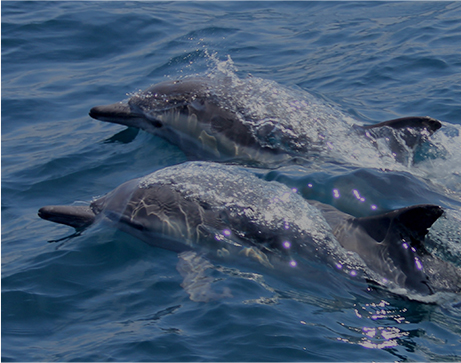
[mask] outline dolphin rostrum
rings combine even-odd
[[[207,77],[192,77],[179,80],[162,82],[132,96],[127,102],[93,107],[89,113],[90,117],[100,120],[138,128],[163,137],[175,144],[183,151],[195,157],[205,157],[212,160],[238,160],[269,163],[300,157],[307,157],[320,150],[329,150],[336,140],[338,144],[343,143],[337,138],[364,135],[370,139],[387,138],[391,154],[399,155],[408,148],[412,148],[441,127],[441,121],[428,117],[406,117],[382,122],[374,125],[358,126],[351,117],[322,102],[306,92],[291,93],[281,91],[281,86],[274,82],[270,83],[260,79],[238,80],[227,78],[217,80]],[[271,93],[267,89],[278,90]]]
[[[180,253],[195,251],[221,258],[228,256],[249,257],[251,261],[257,261],[269,269],[295,269],[303,265],[302,261],[320,261],[349,275],[365,278],[390,288],[403,288],[410,292],[422,295],[429,295],[440,291],[461,292],[461,273],[459,268],[429,253],[424,246],[424,240],[429,228],[444,213],[440,207],[432,205],[420,205],[392,211],[378,216],[355,218],[332,207],[318,202],[308,202],[293,190],[280,183],[261,180],[248,171],[238,167],[207,162],[190,162],[163,169],[141,178],[128,181],[106,195],[93,201],[87,206],[45,206],[38,211],[40,218],[82,229],[100,220],[104,220],[150,244]]]

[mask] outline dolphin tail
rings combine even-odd
[[[96,215],[93,211],[89,206],[46,206],[41,208],[38,212],[38,216],[43,219],[51,221],[57,223],[67,225],[73,227],[77,229],[83,229],[91,225],[95,220]]]
[[[355,223],[359,225],[374,239],[379,242],[385,240],[389,233],[398,233],[398,238],[408,238],[411,246],[425,253],[423,242],[428,230],[439,217],[443,214],[443,210],[440,206],[432,205],[418,205],[403,208],[379,215],[370,217],[356,218]]]

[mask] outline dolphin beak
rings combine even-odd
[[[142,114],[132,112],[128,104],[120,103],[115,103],[115,104],[96,106],[91,109],[89,113],[89,116],[95,119],[102,121],[117,123],[128,125],[130,120],[144,118]]]
[[[38,216],[43,219],[73,227],[77,229],[82,229],[87,227],[95,221],[96,215],[89,206],[46,206],[41,208],[38,212]]]
[[[161,122],[157,120],[148,120],[144,114],[133,111],[128,104],[124,103],[115,103],[115,104],[96,106],[91,109],[89,113],[89,116],[95,119],[102,121],[120,124],[130,127],[134,127],[143,129],[147,128],[146,123],[150,124],[155,127],[158,128],[162,126]]]

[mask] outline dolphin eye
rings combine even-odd
[[[159,121],[154,119],[154,120],[151,121],[153,126],[157,128],[160,128],[164,125]]]
[[[152,124],[151,125],[157,128],[161,128],[163,125],[163,123],[159,120],[153,117],[148,115],[147,117],[148,121]]]

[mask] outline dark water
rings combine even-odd
[[[361,3],[259,2],[188,3],[112,2],[2,2],[2,361],[94,361],[98,360],[137,361],[225,360],[230,361],[461,361],[461,312],[458,298],[440,296],[430,304],[345,283],[344,288],[306,291],[290,284],[289,280],[242,270],[238,267],[215,270],[216,286],[229,288],[233,296],[206,303],[192,302],[182,288],[175,253],[158,249],[102,225],[66,241],[47,243],[73,233],[70,229],[39,220],[36,210],[46,204],[69,204],[105,194],[122,182],[188,160],[178,148],[157,137],[89,119],[90,107],[126,99],[128,94],[165,79],[216,71],[231,72],[242,79],[248,76],[272,80],[284,87],[298,87],[336,104],[355,117],[369,123],[410,115],[429,115],[442,121],[444,128],[434,136],[432,152],[421,150],[421,159],[410,166],[357,154],[356,163],[318,165],[312,170],[287,169],[264,174],[267,179],[277,179],[303,190],[306,197],[325,201],[355,215],[367,214],[350,190],[354,188],[367,198],[367,203],[386,209],[421,203],[433,203],[445,206],[448,215],[434,226],[430,236],[437,253],[459,265],[461,253],[461,86],[461,4],[448,2]],[[332,188],[344,195],[339,201],[331,197]],[[345,154],[356,155],[353,146]],[[310,183],[314,189],[301,189]]]

